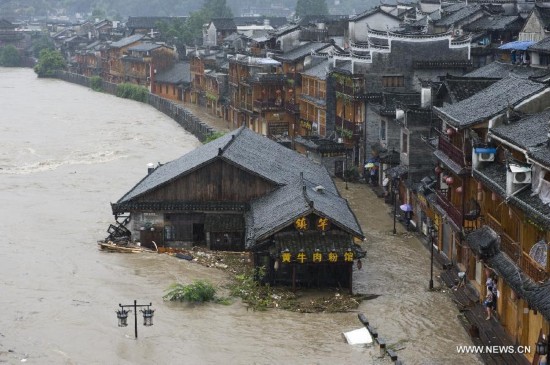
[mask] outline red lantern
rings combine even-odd
[[[463,192],[463,188],[461,187],[457,187],[456,189],[456,193],[461,194]]]
[[[449,136],[453,134],[454,133],[454,129],[452,128],[448,128],[446,131],[447,135],[449,135]]]
[[[451,176],[450,176],[445,179],[447,180],[445,180],[447,185],[452,185],[454,181],[453,177]]]
[[[440,166],[436,166],[438,167],[435,167],[435,172],[438,176],[442,171],[442,168]]]

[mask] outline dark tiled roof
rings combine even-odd
[[[550,54],[550,37],[547,37],[529,47],[529,50],[537,51],[542,52],[549,52]]]
[[[270,17],[260,16],[258,17],[234,17],[233,20],[236,26],[259,25],[264,25],[266,20],[268,20],[270,25],[274,28],[278,28],[288,23],[287,19],[284,17]]]
[[[521,120],[508,124],[504,124],[490,129],[490,133],[513,144],[514,145],[530,152],[543,146],[545,147],[548,139],[547,135],[548,129],[548,123],[550,119],[550,110],[523,118]]]
[[[152,29],[157,28],[158,23],[163,22],[171,24],[179,20],[186,20],[188,17],[129,17],[126,26],[130,29]]]
[[[359,237],[363,237],[363,233],[354,214],[349,207],[346,200],[342,198],[336,193],[321,189],[315,190],[318,185],[298,177],[296,180],[266,196],[257,199],[250,204],[250,210],[245,216],[247,225],[246,242],[247,249],[253,246],[256,242],[290,225],[299,217],[312,213],[329,218],[335,224],[341,228]]]
[[[216,28],[216,30],[222,30],[227,31],[232,30],[236,31],[236,27],[235,23],[232,18],[213,18],[211,21],[214,25]]]
[[[464,168],[454,161],[441,150],[437,149],[439,150],[434,151],[434,156],[453,172],[458,175],[466,174],[468,170]],[[442,138],[444,137],[439,137]]]
[[[498,275],[504,279],[507,283],[518,295],[529,303],[530,307],[537,310],[544,316],[546,320],[550,320],[550,287],[546,284],[539,284],[535,282],[523,272],[513,260],[500,250],[500,238],[497,233],[487,226],[481,228],[473,231],[466,236],[466,240],[474,252],[479,255],[483,252],[490,252],[486,256],[484,260]]]
[[[136,34],[122,39],[116,42],[111,43],[110,46],[112,48],[121,48],[129,45],[139,41],[145,37],[145,35],[141,34]]]
[[[454,104],[441,107],[433,107],[436,114],[448,123],[457,128],[464,128],[492,117],[502,112],[509,106],[513,106],[527,98],[542,91],[547,85],[512,75],[499,81],[488,87],[471,97]]]
[[[321,80],[326,80],[329,71],[328,70],[328,66],[329,62],[328,60],[324,60],[316,65],[309,68],[305,71],[304,70],[303,74],[311,77],[314,77]]]
[[[155,80],[158,82],[173,84],[190,83],[191,81],[190,70],[190,66],[189,62],[180,62],[175,64],[172,68],[160,73],[155,76]]]
[[[482,11],[481,5],[474,4],[476,5],[467,5],[459,10],[448,15],[444,14],[441,19],[435,23],[439,26],[450,26],[473,15],[478,12]]]
[[[401,93],[397,92],[382,92],[382,102],[380,110],[383,113],[395,113],[396,106],[399,105],[413,106],[420,105],[421,99],[420,93],[414,92]]]
[[[276,184],[284,185],[294,180],[302,171],[305,179],[312,181],[323,186],[330,192],[337,194],[337,189],[325,168],[313,162],[304,156],[262,136],[255,133],[246,128],[241,127],[174,160],[158,167],[121,198],[117,203],[124,203],[172,181],[212,161],[218,157]]]
[[[148,42],[144,42],[128,48],[129,51],[143,52],[147,52],[159,48],[164,46],[162,45]]]
[[[271,33],[275,36],[281,36],[292,32],[300,29],[301,28],[299,25],[295,24],[287,24],[280,27]]]
[[[400,18],[384,11],[379,7],[375,7],[366,11],[355,16],[350,18],[350,21],[357,21],[375,14],[377,13],[381,13],[386,16],[397,20],[401,20]]]
[[[458,102],[468,98],[472,96],[496,82],[499,79],[495,78],[486,78],[464,77],[457,76],[447,75],[443,83],[445,86],[450,98],[452,103]]]
[[[542,20],[544,28],[546,28],[550,26],[550,8],[545,6],[535,5],[535,10],[539,15],[541,20]]]
[[[448,13],[453,13],[462,9],[466,7],[467,5],[467,4],[463,2],[459,2],[459,3],[452,4],[447,6],[442,4],[443,12]]]
[[[386,170],[386,174],[391,178],[393,179],[402,177],[408,173],[408,167],[404,165],[397,165]]]
[[[539,69],[506,63],[504,63],[497,61],[491,63],[463,76],[468,77],[473,77],[496,78],[502,78],[506,77],[511,74],[515,74],[519,76],[527,77],[531,76],[535,76],[546,73],[548,72],[540,69]]]
[[[312,42],[299,46],[296,48],[285,53],[278,55],[274,55],[274,58],[278,60],[289,61],[296,61],[309,55],[313,52],[318,52],[323,50],[331,46],[331,43],[317,42]]]
[[[518,31],[521,29],[523,22],[518,15],[511,16],[499,15],[489,16],[483,17],[469,24],[464,26],[464,30],[469,31],[494,31],[501,30]]]

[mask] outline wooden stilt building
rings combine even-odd
[[[149,173],[116,203],[112,204],[113,213],[118,221],[125,215],[125,225],[131,234],[131,238],[150,248],[154,243],[162,249],[201,246],[216,250],[250,251],[255,266],[265,266],[265,275],[261,280],[282,284],[312,286],[338,286],[351,288],[352,264],[366,255],[355,241],[364,238],[361,228],[346,200],[342,198],[325,167],[246,128],[241,127],[170,162],[150,169]]]

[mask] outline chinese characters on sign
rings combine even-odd
[[[316,229],[323,232],[328,231],[330,228],[330,220],[327,218],[321,217],[319,217],[315,219],[314,224]],[[296,219],[294,223],[295,228],[299,231],[305,231],[309,229],[309,221],[307,217],[301,217],[297,219]]]
[[[328,230],[330,225],[330,222],[328,218],[325,218],[321,217],[317,219],[317,223],[316,225],[318,230],[323,231],[323,232]]]
[[[308,229],[309,227],[308,221],[305,217],[301,217],[297,219],[294,224],[296,229],[300,231],[304,231]]]
[[[311,255],[311,262],[320,263],[324,261],[323,253],[316,249]],[[282,263],[292,263],[293,256],[291,252],[287,250],[281,252],[281,259]],[[308,254],[302,250],[294,257],[297,262],[302,264],[308,262]],[[331,263],[335,263],[338,262],[339,256],[336,251],[330,251],[326,256],[326,260]],[[345,262],[352,262],[355,257],[353,251],[349,250],[343,254],[343,258]]]
[[[312,256],[312,261],[315,262],[321,262],[322,260],[322,253],[318,251],[315,251]]]
[[[291,253],[287,251],[283,251],[285,252],[282,252],[282,263],[290,263],[291,261]]]

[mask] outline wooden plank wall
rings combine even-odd
[[[156,201],[184,201],[207,202],[248,202],[253,199],[264,195],[275,187],[272,183],[221,160],[216,160],[211,163],[160,188],[144,196],[139,198],[139,202]]]

